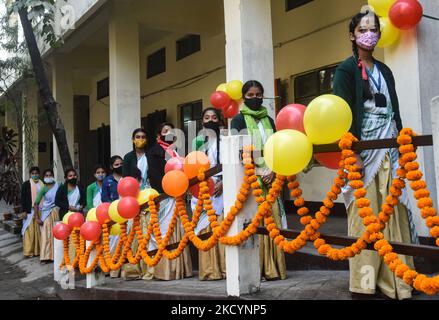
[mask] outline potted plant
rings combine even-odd
[[[19,213],[20,209],[19,202],[20,204],[21,188],[21,180],[18,173],[17,158],[17,139],[18,135],[13,131],[15,130],[2,126],[0,134],[0,200],[4,200],[9,205],[14,205],[14,212]]]

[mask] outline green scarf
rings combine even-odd
[[[241,113],[243,114],[247,129],[249,134],[253,136],[253,140],[256,148],[263,150],[264,141],[262,141],[262,137],[256,120],[261,121],[264,128],[267,134],[267,139],[273,133],[273,129],[269,119],[267,109],[264,107],[262,107],[258,110],[252,110],[244,104],[241,109]]]

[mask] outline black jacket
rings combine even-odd
[[[166,163],[166,157],[165,150],[157,143],[151,147],[148,152],[147,158],[148,162],[148,178],[152,188],[156,190],[160,193],[164,193],[162,186],[162,180],[164,176],[164,171]]]
[[[23,212],[30,213],[33,206],[32,200],[32,196],[31,191],[30,181],[26,181],[22,184],[21,193],[21,212]]]
[[[64,216],[69,210],[68,193],[67,186],[68,185],[64,184],[58,188],[55,198],[55,205],[60,208],[59,213],[59,219],[62,220]],[[86,206],[86,195],[85,190],[82,186],[78,185],[80,196],[79,204],[85,208]]]

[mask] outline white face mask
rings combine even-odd
[[[53,177],[45,177],[44,179],[44,183],[47,184],[53,184],[55,181]]]
[[[96,174],[95,177],[98,181],[103,181],[105,178],[105,174]]]

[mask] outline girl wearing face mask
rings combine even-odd
[[[147,136],[146,132],[143,128],[139,128],[134,131],[132,135],[133,147],[133,151],[126,154],[123,160],[123,177],[129,176],[137,179],[137,168],[141,171],[142,180],[141,178],[141,190],[149,188],[148,173],[148,165],[146,147],[147,149]]]
[[[272,118],[268,116],[268,110],[262,105],[263,101],[264,89],[261,83],[254,80],[252,80],[245,83],[242,90],[243,96],[245,100],[240,112],[231,122],[231,129],[242,134],[248,134],[252,136],[253,144],[257,150],[263,150],[264,145],[269,137],[275,130],[275,124]],[[284,253],[277,246],[271,238],[259,235],[260,247],[261,275],[267,280],[286,279],[286,267]],[[275,175],[265,164],[262,160],[256,160],[258,178],[265,195],[268,191],[270,186],[274,179]],[[286,217],[283,203],[280,197],[277,202],[273,205],[273,216],[278,227],[282,229],[287,229]]]
[[[211,168],[220,163],[220,150],[219,146],[220,140],[220,129],[223,124],[222,118],[220,110],[213,108],[208,108],[203,111],[202,116],[203,129],[193,142],[193,150],[201,151],[206,153],[210,161]],[[207,252],[199,251],[199,280],[218,280],[225,279],[226,275],[225,262],[225,253],[223,245],[219,244]],[[222,172],[212,177],[215,184],[215,190],[212,199],[212,204],[218,216],[217,219],[220,223],[223,219],[224,204],[222,195],[223,189]],[[201,215],[194,233],[199,235],[204,233],[211,232],[210,223],[205,210]],[[198,199],[192,196],[191,205],[192,210],[194,210]]]
[[[29,171],[30,179],[23,183],[21,191],[21,204],[22,212],[26,213],[26,216],[24,220],[21,233],[23,238],[23,254],[26,258],[40,255],[40,230],[38,222],[38,217],[35,213],[34,206],[38,193],[44,185],[40,179],[40,169],[37,167],[32,167]]]
[[[162,182],[165,173],[164,171],[166,163],[170,158],[178,156],[175,146],[176,138],[174,131],[174,126],[170,123],[164,123],[159,126],[156,142],[151,148],[148,153],[148,162],[150,166],[149,175],[149,179],[151,183],[151,187],[158,191],[159,193],[163,193]],[[174,260],[162,259],[154,269],[153,275],[155,279],[166,280],[176,280],[192,276],[192,264],[188,246],[181,256]],[[159,222],[162,235],[167,233],[168,227],[176,205],[174,198],[168,198],[161,202],[159,214],[160,220]],[[180,219],[178,219],[172,236],[169,243],[177,243],[182,239],[184,232]],[[149,250],[157,249],[155,240],[151,238]]]
[[[36,215],[38,224],[41,226],[40,259],[41,263],[47,263],[53,261],[53,235],[52,231],[55,224],[58,219],[58,210],[55,204],[55,197],[58,189],[58,185],[55,180],[53,171],[50,169],[46,169],[43,174],[43,179],[44,185],[39,192],[34,203],[34,211]]]
[[[110,169],[112,173],[105,178],[103,182],[102,191],[102,196],[101,198],[102,202],[106,202],[110,203],[114,201],[120,199],[117,190],[117,186],[119,181],[122,177],[123,161],[121,157],[116,155],[110,158]]]
[[[62,220],[65,214],[69,211],[82,213],[86,205],[86,195],[84,189],[78,184],[77,173],[75,169],[67,169],[65,172],[65,183],[58,188],[55,199],[55,203],[58,208],[59,206],[59,219]]]
[[[94,174],[96,181],[91,184],[87,187],[87,210],[89,210],[93,208],[95,208],[102,203],[102,192],[103,182],[106,176],[106,172],[105,168],[101,165],[96,165],[95,167]]]
[[[353,55],[342,63],[337,69],[334,80],[334,93],[346,100],[352,109],[353,117],[353,124],[350,131],[359,139],[367,140],[395,138],[402,127],[398,101],[395,86],[395,81],[390,68],[373,57],[374,48],[381,36],[379,18],[372,12],[358,13],[352,20],[349,27],[349,33],[353,48]],[[411,288],[405,282],[394,275],[376,251],[365,251],[350,260],[350,292],[359,295],[363,294],[374,295],[377,287],[387,296],[393,299],[403,299],[411,297]],[[373,211],[377,214],[389,193],[392,181],[396,177],[396,171],[399,166],[398,161],[398,149],[366,150],[360,153],[359,162],[363,169],[363,179]],[[412,218],[411,204],[405,188],[401,197],[401,202],[394,209],[394,213],[383,232],[386,239],[390,241],[410,243],[418,241]],[[349,236],[358,237],[364,233],[365,229],[354,200],[353,190],[348,185],[343,190],[348,216],[348,230]],[[362,283],[364,266],[373,267],[375,276],[373,288],[363,288]],[[402,262],[413,268],[413,257],[398,255]]]

